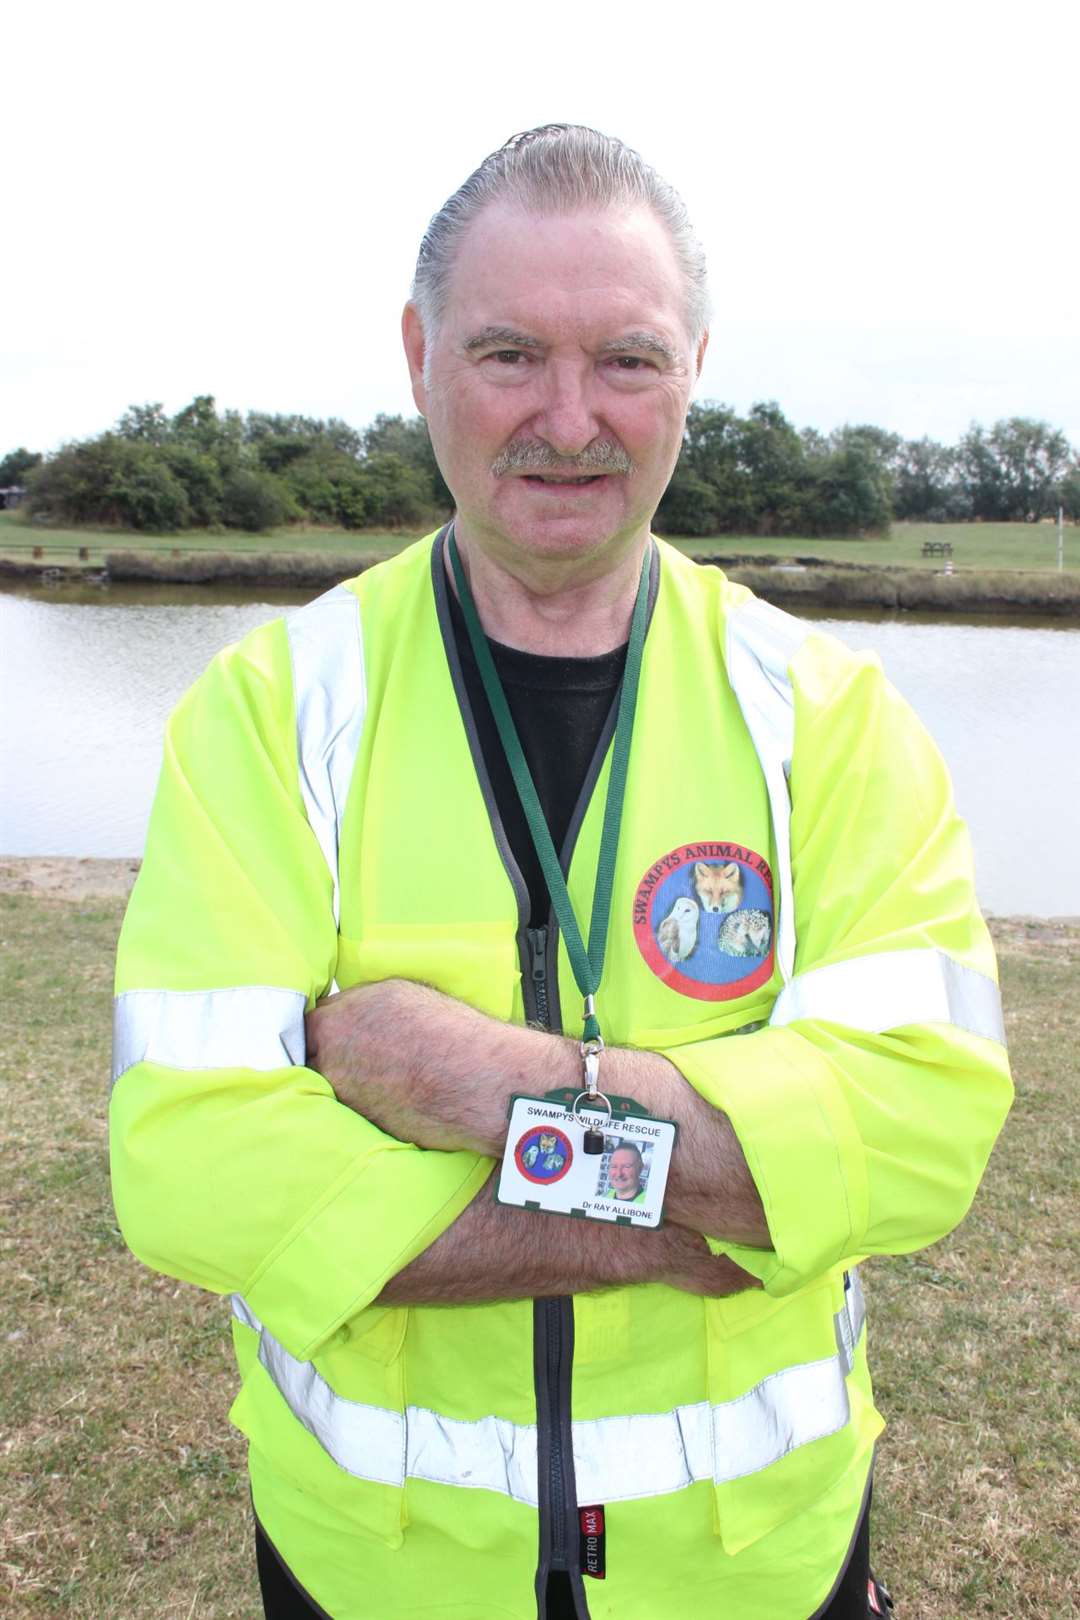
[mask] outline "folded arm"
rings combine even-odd
[[[307,1018],[308,1060],[331,1083],[338,1099],[392,1135],[427,1148],[471,1151],[501,1158],[511,1095],[582,1086],[582,1066],[578,1043],[532,1028],[502,1023],[429,988],[400,980],[355,988],[321,1003]],[[675,1119],[681,1128],[665,1200],[665,1219],[693,1231],[722,1234],[733,1243],[768,1246],[770,1234],[741,1148],[726,1116],[703,1099],[665,1058],[652,1052],[616,1048],[605,1050],[601,1060],[602,1086],[613,1093],[632,1096],[654,1116]],[[595,1222],[575,1228],[587,1253]]]

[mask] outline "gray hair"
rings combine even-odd
[[[450,279],[461,238],[480,211],[492,202],[507,200],[540,218],[587,209],[649,207],[667,229],[686,285],[686,320],[695,346],[709,322],[709,302],[704,252],[693,231],[684,203],[672,187],[631,149],[618,140],[581,125],[551,124],[517,134],[490,155],[444,204],[431,221],[420,246],[411,295],[429,339],[435,333],[447,303]]]

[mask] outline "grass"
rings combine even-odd
[[[258,1614],[241,1442],[225,1423],[233,1385],[223,1302],[143,1270],[122,1246],[108,1199],[105,1122],[111,961],[121,902],[0,893],[4,970],[0,1124],[8,1143],[2,1195],[0,1409],[0,1611],[14,1620],[226,1620]],[[880,1446],[875,1492],[874,1557],[908,1620],[956,1620],[969,1614],[1018,1620],[1074,1612],[1073,1601],[1077,1373],[1066,1343],[1077,1293],[1067,1267],[1075,1246],[1075,1103],[1080,1075],[1080,1022],[1074,989],[1080,961],[1080,925],[1011,923],[998,927],[1018,1101],[971,1216],[954,1236],[925,1253],[866,1266],[878,1400],[892,1424]]]
[[[953,545],[953,564],[957,570],[1057,570],[1057,529],[1052,525],[970,523],[949,525],[895,524],[888,538],[824,539],[722,536],[674,542],[690,555],[724,557],[819,558],[826,561],[941,570],[941,557],[923,558],[921,549],[925,540],[948,541]],[[189,532],[173,535],[154,535],[116,530],[43,528],[30,525],[18,512],[0,512],[0,556],[26,557],[35,545],[43,548],[45,562],[71,562],[81,546],[88,549],[87,567],[102,568],[109,552],[135,551],[162,558],[193,553],[236,553],[273,556],[315,552],[360,559],[395,551],[424,531],[354,531],[317,527],[293,526],[262,534]],[[1080,571],[1080,524],[1065,527],[1064,558],[1066,571]]]
[[[952,561],[956,570],[1057,570],[1057,525],[1013,523],[962,523],[947,525],[895,523],[888,537],[855,539],[754,538],[727,536],[674,542],[683,550],[694,556],[752,556],[766,554],[777,559],[816,558],[835,563],[849,562],[888,567],[942,569],[942,557],[922,557],[922,546],[925,541],[948,542],[953,546]],[[1080,570],[1080,525],[1066,524],[1064,531],[1064,564],[1067,571]]]
[[[107,553],[132,550],[166,558],[173,553],[234,553],[280,556],[309,551],[364,557],[396,551],[418,535],[399,531],[351,531],[314,526],[296,525],[253,535],[233,530],[215,533],[200,529],[165,535],[92,527],[58,528],[32,525],[17,511],[0,511],[0,556],[25,557],[37,545],[43,549],[45,561],[71,561],[81,547],[88,549],[88,566],[102,568]]]

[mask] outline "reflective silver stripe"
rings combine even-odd
[[[333,880],[335,922],[340,921],[339,856],[342,822],[366,711],[366,689],[359,604],[355,595],[344,586],[337,586],[285,620],[292,664],[300,787],[307,815]]]
[[[834,1322],[841,1362],[846,1373],[850,1373],[854,1365],[855,1350],[862,1333],[865,1321],[865,1300],[857,1268],[845,1273],[845,1309],[835,1315]]]
[[[801,1019],[825,1020],[864,1031],[878,1033],[914,1024],[950,1024],[1004,1045],[1005,1033],[999,991],[992,979],[933,948],[921,948],[877,953],[815,968],[796,976],[783,988],[771,1012],[770,1025],[786,1025]]]
[[[762,601],[753,598],[737,609],[728,619],[726,654],[728,676],[752,739],[764,777],[769,798],[776,852],[779,911],[776,959],[786,985],[794,972],[796,928],[790,849],[791,806],[788,782],[794,745],[794,703],[788,668],[811,630],[791,616]]]
[[[304,1020],[307,999],[300,991],[264,986],[246,986],[200,991],[131,990],[118,995],[114,1000],[113,1084],[133,1065],[145,1060],[178,1069],[246,1068],[265,1071],[304,1063],[306,1050]]]
[[[765,1468],[794,1449],[843,1428],[851,1415],[844,1375],[850,1372],[863,1325],[862,1294],[853,1271],[844,1308],[834,1317],[838,1354],[784,1369],[764,1379],[739,1398],[715,1405],[703,1402],[668,1411],[575,1421],[572,1426],[578,1500],[613,1502],[673,1493],[701,1480],[724,1483]],[[401,1413],[352,1401],[336,1394],[311,1364],[295,1360],[260,1322],[240,1296],[232,1297],[236,1319],[260,1334],[259,1360],[293,1414],[341,1469],[357,1477],[400,1486],[409,1477],[466,1488],[488,1489],[535,1508],[538,1503],[536,1425],[517,1425],[493,1415],[468,1423],[413,1405]]]

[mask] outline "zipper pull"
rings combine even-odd
[[[531,976],[535,986],[546,980],[546,961],[547,931],[546,927],[528,928],[527,935],[530,958]]]

